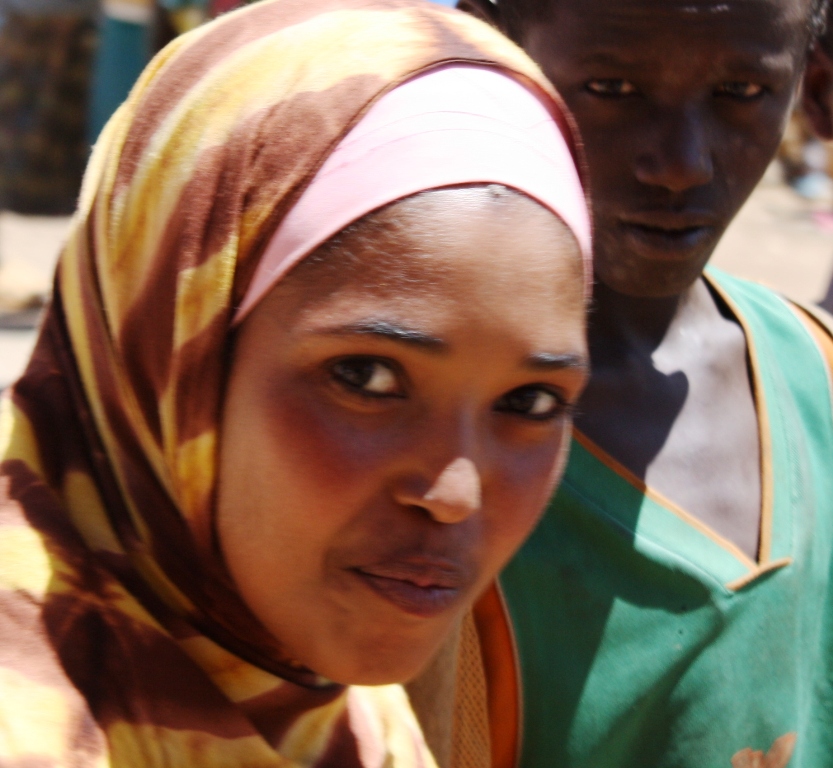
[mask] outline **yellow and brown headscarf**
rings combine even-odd
[[[532,62],[496,32],[467,16],[418,0],[265,0],[179,38],[155,59],[103,133],[88,169],[72,234],[59,262],[54,297],[26,374],[3,396],[0,432],[0,763],[3,768],[61,766],[223,766],[433,766],[402,690],[397,686],[344,689],[286,661],[277,641],[259,626],[237,594],[217,553],[212,521],[217,433],[233,309],[241,301],[267,239],[328,155],[377,98],[417,73],[447,61],[479,63],[508,70],[539,92],[554,95]],[[284,703],[286,716],[277,745],[262,738],[255,712],[264,700]]]

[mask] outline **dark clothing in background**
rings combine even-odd
[[[88,14],[31,15],[9,10],[2,18],[0,25],[0,208],[24,214],[54,215],[71,213],[75,207],[82,176],[88,157],[86,133],[90,71],[96,36],[95,20]]]

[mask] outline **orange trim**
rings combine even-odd
[[[512,629],[506,606],[498,586],[495,581],[474,606],[473,614],[480,641],[483,663],[487,681],[489,718],[492,756],[492,768],[515,768],[519,761],[522,707],[520,679],[520,668]]]
[[[806,328],[816,343],[823,358],[827,364],[829,373],[829,383],[833,375],[833,339],[831,335],[833,329],[828,329],[817,315],[812,308],[797,303],[790,300],[788,305]]]
[[[620,476],[644,495],[667,509],[727,551],[751,570],[757,570],[758,565],[733,543],[719,534],[710,527],[677,505],[662,494],[646,485],[644,481],[606,452],[589,438],[574,427],[572,436],[580,445],[598,460]]]
[[[773,524],[774,484],[772,462],[771,432],[759,370],[759,361],[751,330],[736,304],[706,273],[704,277],[712,288],[728,306],[744,332],[749,358],[753,391],[758,419],[761,459],[761,513],[758,557],[756,565],[765,565],[770,562],[771,554]]]
[[[785,557],[768,563],[756,569],[752,572],[740,578],[726,584],[725,587],[731,591],[737,591],[748,585],[759,577],[764,574],[787,566],[793,564],[793,558],[789,557]]]

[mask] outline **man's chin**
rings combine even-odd
[[[682,262],[645,260],[630,257],[625,264],[597,257],[595,268],[595,281],[611,291],[632,298],[657,299],[669,299],[682,295],[693,286],[702,275],[711,254],[711,249],[708,254],[703,255],[695,260]]]

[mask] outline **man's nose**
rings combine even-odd
[[[457,457],[445,466],[434,479],[427,491],[420,493],[417,489],[418,483],[405,483],[395,494],[397,502],[406,506],[423,508],[437,522],[448,524],[460,523],[481,509],[482,501],[482,486],[480,474],[474,462],[467,457]]]
[[[655,121],[654,130],[646,130],[646,142],[636,159],[636,178],[643,184],[662,187],[672,192],[681,192],[707,184],[712,180],[714,171],[708,123],[697,109],[670,109],[654,116]]]

